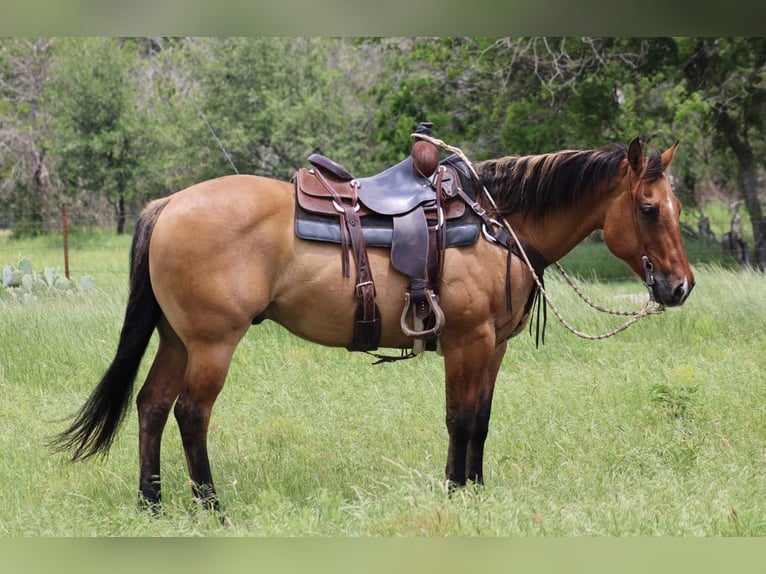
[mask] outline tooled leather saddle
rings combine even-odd
[[[408,290],[405,294],[400,324],[404,333],[415,340],[414,351],[434,350],[445,319],[439,304],[438,288],[442,271],[444,250],[449,247],[469,245],[479,238],[479,218],[468,206],[475,204],[475,191],[468,171],[454,155],[440,162],[438,147],[429,141],[416,140],[409,158],[371,177],[355,178],[339,164],[322,155],[312,154],[308,159],[313,167],[299,169],[293,178],[297,196],[295,226],[296,235],[302,239],[340,244],[343,276],[350,276],[350,252],[356,264],[356,281],[355,294],[358,300],[355,317],[353,341],[347,348],[352,351],[370,351],[378,348],[381,329],[379,311],[375,302],[375,288],[367,253],[368,246],[390,248],[391,265],[409,279]],[[430,134],[431,123],[422,122],[415,133]]]

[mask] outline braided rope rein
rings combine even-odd
[[[665,309],[663,305],[655,302],[649,291],[649,298],[642,308],[636,311],[629,311],[613,310],[596,303],[581,291],[573,279],[557,261],[555,264],[559,271],[578,296],[588,305],[598,311],[612,315],[630,317],[626,322],[608,332],[595,335],[579,330],[571,325],[563,316],[538,277],[524,249],[515,232],[505,217],[501,217],[502,224],[511,235],[518,245],[523,260],[527,266],[537,287],[558,320],[567,330],[579,337],[590,340],[599,340],[611,337],[625,330],[646,316],[663,313]],[[460,148],[447,144],[443,141],[425,134],[413,133],[411,138],[425,140],[448,152],[455,154],[466,164],[476,181],[481,181],[472,163]],[[493,208],[497,213],[497,206],[493,198],[484,185],[482,191]]]

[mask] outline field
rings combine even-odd
[[[25,303],[0,294],[0,524],[0,536],[744,536],[766,536],[766,388],[765,275],[697,265],[697,286],[686,306],[646,319],[615,338],[594,343],[573,337],[550,316],[545,345],[538,349],[525,333],[512,342],[498,381],[486,457],[486,487],[463,489],[448,497],[442,485],[447,439],[444,423],[442,365],[436,354],[393,365],[371,366],[369,356],[308,344],[269,322],[252,329],[239,348],[211,421],[210,448],[213,470],[228,523],[195,508],[187,482],[184,459],[175,422],[170,420],[163,442],[164,514],[156,518],[137,509],[137,437],[135,412],[132,408],[108,458],[73,464],[46,449],[46,439],[64,427],[64,419],[82,404],[112,357],[124,310],[129,238],[105,233],[75,236],[70,261],[73,278],[92,276],[96,286],[84,293],[42,295]],[[47,238],[16,240],[0,235],[0,267],[28,256],[36,269],[63,266],[60,250]],[[546,280],[569,321],[588,331],[605,331],[615,323],[584,307],[551,269]],[[595,299],[614,306],[639,308],[645,296],[639,281],[603,283],[592,279],[584,287]],[[147,358],[138,377],[142,381],[149,363]]]

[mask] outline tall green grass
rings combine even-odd
[[[573,337],[550,316],[545,345],[538,349],[525,333],[512,341],[498,381],[486,453],[486,486],[445,494],[443,476],[446,442],[442,359],[432,354],[399,364],[371,366],[368,356],[309,344],[268,322],[252,329],[236,352],[228,380],[215,408],[210,430],[210,455],[228,526],[222,526],[217,517],[194,508],[177,429],[171,416],[163,443],[164,514],[156,518],[137,509],[137,435],[135,411],[131,410],[108,458],[73,464],[46,449],[46,440],[65,426],[62,420],[81,405],[112,358],[124,311],[129,239],[107,236],[108,245],[86,243],[72,251],[72,275],[94,275],[95,290],[74,296],[42,297],[28,305],[0,297],[0,485],[0,536],[454,536],[766,536],[766,369],[764,321],[766,282],[764,275],[706,266],[696,267],[697,285],[686,306],[646,319],[613,339],[592,342]],[[618,320],[596,314],[579,303],[570,289],[550,271],[547,283],[563,312],[579,329],[596,332],[610,329]],[[588,282],[584,287],[597,301],[637,309],[646,297],[639,282]],[[12,242],[12,259],[26,254],[36,266],[55,264],[57,246],[47,247],[39,239]],[[0,239],[0,253],[8,253],[8,240]],[[150,364],[147,358],[138,377],[142,380]]]

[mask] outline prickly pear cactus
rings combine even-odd
[[[22,257],[16,266],[8,265],[4,266],[0,276],[2,280],[0,291],[0,299],[7,299],[20,301],[24,303],[34,302],[40,296],[73,295],[87,291],[93,288],[94,282],[92,278],[88,276],[83,277],[79,282],[72,279],[68,279],[57,269],[45,267],[41,273],[34,270],[32,264],[28,258]]]

